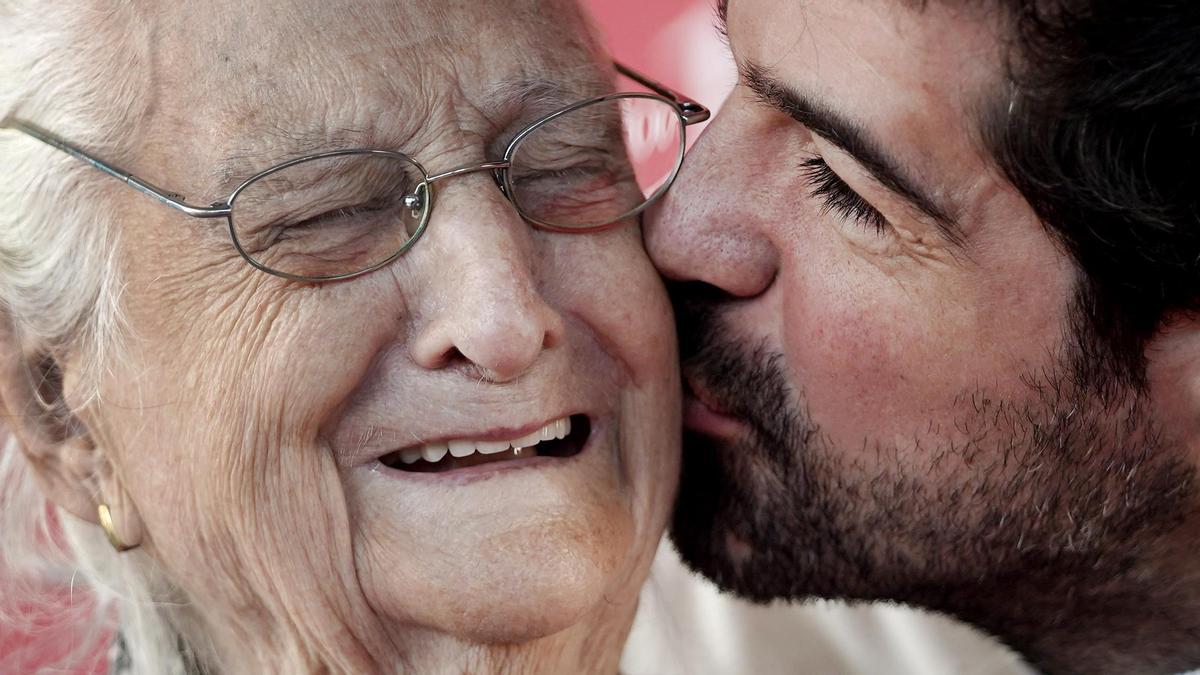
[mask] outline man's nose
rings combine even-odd
[[[427,246],[427,275],[422,293],[423,318],[410,343],[411,354],[418,365],[432,370],[469,364],[478,376],[493,382],[509,382],[527,372],[544,352],[561,342],[565,330],[562,316],[544,301],[536,281],[534,242],[529,228],[498,192],[494,197],[482,191],[495,191],[494,186],[467,179],[467,189],[436,205],[425,239],[417,245]]]
[[[778,253],[759,215],[754,212],[756,197],[761,197],[762,189],[754,184],[754,149],[736,137],[736,124],[724,112],[713,121],[688,155],[677,181],[664,198],[646,214],[645,235],[648,251],[662,275],[673,280],[706,282],[735,297],[754,297],[764,292],[776,277]]]

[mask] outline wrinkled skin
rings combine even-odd
[[[727,32],[742,78],[721,112],[694,148],[672,193],[646,220],[648,247],[657,265],[677,286],[685,375],[696,395],[687,397],[683,485],[673,533],[686,559],[726,587],[758,599],[822,596],[904,601],[959,615],[1001,636],[1048,670],[1125,672],[1190,667],[1198,593],[1173,583],[1192,565],[1196,528],[1195,464],[1200,445],[1200,333],[1193,319],[1171,316],[1147,349],[1146,389],[1136,389],[1107,370],[1103,346],[1074,310],[1081,274],[1053,235],[989,159],[978,114],[1005,102],[1003,28],[995,16],[951,3],[929,3],[922,11],[901,2],[799,2],[731,0]],[[771,104],[764,77],[852,120],[960,225],[957,242],[830,140]],[[803,164],[817,158],[882,217],[882,227],[824,203]]]
[[[429,228],[412,251],[384,269],[350,281],[315,285],[285,281],[256,271],[237,255],[223,226],[182,216],[103,177],[97,185],[124,208],[120,251],[130,340],[101,383],[99,403],[80,412],[72,451],[28,444],[55,501],[93,521],[97,502],[113,505],[119,535],[154,560],[188,605],[173,616],[202,657],[231,672],[495,672],[613,672],[651,557],[666,522],[677,473],[678,385],[667,295],[642,249],[637,224],[586,237],[536,231],[522,221],[485,173],[443,184]],[[154,36],[145,76],[149,106],[134,147],[124,148],[123,167],[204,203],[223,197],[241,179],[286,158],[321,149],[375,147],[403,150],[434,172],[495,158],[515,131],[546,111],[543,103],[499,95],[506,84],[549,80],[567,103],[609,90],[611,71],[574,4],[555,0],[499,3],[321,1],[288,3],[155,3],[143,12]],[[470,481],[387,473],[375,461],[381,454],[425,439],[480,437],[489,432],[535,425],[569,414],[589,414],[594,444],[578,457]],[[65,398],[81,399],[83,384],[64,356]]]

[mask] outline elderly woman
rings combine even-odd
[[[465,672],[613,673],[673,497],[677,469],[678,389],[669,305],[641,245],[636,215],[674,179],[685,126],[705,111],[656,95],[610,97],[615,76],[588,27],[570,0],[451,3],[444,0],[295,0],[288,2],[27,2],[0,4],[0,299],[3,303],[0,391],[11,436],[4,460],[3,554],[13,575],[28,547],[46,544],[29,519],[59,513],[69,564],[114,606],[121,661],[140,673]],[[631,118],[652,142],[631,159],[624,144]]]

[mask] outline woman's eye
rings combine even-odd
[[[887,229],[887,221],[881,213],[843,181],[829,166],[823,158],[815,157],[804,162],[801,166],[802,172],[810,191],[811,196],[822,201],[822,207],[825,212],[834,212],[882,235]]]
[[[615,173],[610,166],[594,163],[562,167],[557,167],[552,169],[522,170],[513,177],[514,187],[538,189],[548,186],[594,186],[598,183],[606,183],[613,182],[616,178]]]
[[[300,222],[286,225],[290,228],[296,228],[328,226],[335,223],[344,223],[349,220],[371,216],[395,208],[395,200],[385,199],[377,199],[369,202],[329,210],[313,217],[307,218]]]

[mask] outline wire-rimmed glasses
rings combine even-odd
[[[418,160],[398,151],[374,149],[337,150],[304,156],[273,166],[246,179],[226,199],[205,207],[189,205],[183,196],[156,187],[24,122],[10,121],[4,125],[28,134],[82,160],[193,218],[226,218],[235,248],[253,266],[272,275],[303,281],[326,281],[352,278],[382,268],[412,248],[428,227],[439,182],[467,174],[489,171],[499,189],[527,223],[544,230],[568,233],[598,232],[630,221],[665,193],[680,171],[686,143],[686,127],[709,118],[707,108],[617,63],[618,71],[657,93],[617,93],[585,100],[544,116],[517,133],[500,159],[431,174]]]

